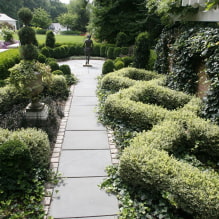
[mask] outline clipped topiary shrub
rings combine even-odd
[[[59,70],[59,66],[57,62],[55,61],[50,61],[47,63],[50,67],[52,72],[56,70]]]
[[[35,32],[31,27],[27,26],[23,27],[18,31],[18,34],[21,45],[30,44],[36,45],[37,47],[38,43],[36,39]]]
[[[121,48],[119,47],[115,47],[113,53],[113,55],[114,59],[120,56],[121,50]]]
[[[67,98],[69,94],[69,92],[66,80],[64,76],[60,75],[54,75],[48,91],[49,95],[53,96],[54,98],[67,99]]]
[[[24,44],[26,45],[22,45],[20,48],[20,55],[23,60],[30,60],[37,59],[39,55],[38,52],[38,50],[35,45],[31,44]]]
[[[46,32],[46,39],[45,44],[47,47],[54,48],[55,46],[55,36],[52,30],[50,30]]]
[[[70,75],[71,74],[71,70],[69,66],[70,65],[63,65],[59,66],[59,68],[63,73],[65,75]]]
[[[138,68],[140,68],[147,69],[150,55],[150,46],[149,33],[147,32],[143,32],[145,33],[141,33],[137,36],[135,44],[135,57],[134,66]]]
[[[114,47],[109,47],[107,50],[107,58],[110,59],[114,59]]]
[[[100,56],[102,57],[106,57],[107,46],[105,45],[101,45],[100,50]]]
[[[0,80],[3,80],[9,77],[10,75],[10,73],[8,69],[12,67],[16,64],[21,60],[18,49],[14,49],[12,50],[8,50],[0,53]]]
[[[42,63],[45,63],[46,61],[46,56],[41,53],[39,53],[37,60]]]
[[[34,168],[39,169],[37,168],[43,169],[48,168],[50,160],[49,161],[50,155],[50,146],[47,134],[44,132],[36,129],[30,128],[26,129],[23,129],[12,132],[5,132],[4,129],[0,129],[0,132],[2,136],[3,140],[7,139],[6,141],[11,141],[18,140],[23,143],[27,145],[31,155],[32,159],[32,163],[34,167]],[[3,141],[1,142],[4,143]]]
[[[56,75],[64,75],[62,71],[60,70],[56,70],[51,72],[53,73],[51,74]]]
[[[99,58],[100,54],[100,44],[94,44],[94,47],[93,47],[91,55],[96,56],[98,56]]]
[[[122,61],[124,62],[124,66],[127,67],[128,67],[133,63],[134,59],[135,58],[128,56],[124,56],[126,57],[122,57]]]
[[[44,47],[41,49],[41,53],[46,57],[52,57],[53,53],[50,48],[49,50],[49,47]]]
[[[25,25],[28,25],[31,21],[33,17],[33,15],[30,9],[28,8],[21,8],[18,12],[18,16],[22,21]]]
[[[142,147],[139,141],[137,145],[135,144],[125,149],[120,161],[120,172],[122,179],[126,182],[140,186],[143,186],[146,190],[151,189],[155,189],[159,191],[164,191],[169,193],[168,197],[169,199],[187,212],[192,213],[200,218],[218,218],[218,206],[219,176],[213,171],[202,171],[184,162],[180,162],[174,158],[169,156],[167,152],[158,150],[151,147]]]
[[[15,87],[7,85],[4,87],[0,88],[0,105],[1,113],[4,113],[10,110],[11,110],[12,106],[20,103],[24,103],[28,101],[28,97],[23,95],[15,89]]]
[[[125,66],[123,61],[119,60],[115,62],[114,65],[116,70],[118,70],[124,68],[124,66]]]
[[[31,183],[31,179],[35,177],[34,176],[35,167],[33,163],[33,159],[29,149],[27,145],[23,142],[19,140],[10,140],[3,142],[0,146],[0,180],[0,190],[7,194],[8,195],[16,193],[25,192],[25,191]]]
[[[128,55],[129,51],[129,48],[127,47],[122,47],[121,50],[121,54],[124,55]]]
[[[106,74],[110,72],[113,72],[114,68],[114,62],[110,59],[109,59],[105,61],[102,68],[102,74]]]
[[[116,46],[119,47],[123,47],[128,45],[128,38],[127,34],[123,32],[119,32],[116,37]]]

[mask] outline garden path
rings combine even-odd
[[[103,61],[99,60],[91,60],[92,67],[83,67],[84,60],[68,60],[58,64],[68,64],[75,75],[79,80],[78,84],[74,87],[72,97],[70,102],[68,115],[63,132],[63,139],[61,136],[59,142],[61,146],[60,149],[56,148],[59,153],[58,161],[54,157],[58,163],[56,166],[62,175],[62,182],[54,188],[48,215],[56,219],[78,218],[97,219],[116,219],[118,211],[118,202],[116,197],[108,195],[105,191],[101,190],[98,186],[106,176],[105,167],[112,164],[112,160],[106,128],[102,124],[98,123],[97,116],[95,112],[95,108],[98,102],[96,95],[97,79],[101,72]]]

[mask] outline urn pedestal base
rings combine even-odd
[[[92,67],[92,65],[88,64],[84,64],[83,67]]]
[[[33,108],[30,102],[26,108],[24,114],[25,112],[25,116],[26,120],[47,120],[48,118],[49,112],[49,108],[46,104],[42,103],[40,103],[40,107],[36,108]]]

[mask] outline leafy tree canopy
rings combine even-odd
[[[86,32],[86,26],[88,25],[89,19],[89,12],[88,8],[89,2],[88,0],[71,0],[69,5],[68,6],[68,13],[72,14],[73,15],[77,15],[76,21],[75,25],[76,23],[75,29],[82,32]]]
[[[159,33],[161,28],[160,21],[158,16],[149,14],[145,6],[145,0],[135,0],[137,1],[129,0],[114,0],[116,1],[108,0],[94,0],[92,10],[91,16],[91,20],[89,25],[89,29],[95,34],[95,37],[102,41],[106,40],[110,43],[115,43],[116,36],[119,32],[123,32],[128,35],[130,43],[134,42],[136,36],[141,32],[147,31],[154,32],[150,36],[155,36]]]
[[[32,24],[37,27],[44,28],[42,29],[47,29],[52,22],[52,21],[49,14],[42,8],[36,8],[35,10],[34,8],[33,17]]]
[[[57,18],[59,23],[64,26],[67,27],[68,31],[69,29],[71,30],[75,30],[76,26],[77,16],[76,14],[64,13],[62,14]]]
[[[24,7],[28,8],[32,11],[37,8],[41,8],[47,11],[51,16],[54,21],[59,14],[64,13],[68,10],[67,9],[66,5],[60,2],[60,0],[0,0],[0,13],[4,13],[11,17],[15,19],[18,19],[17,11],[18,12],[20,8]]]

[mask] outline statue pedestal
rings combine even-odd
[[[40,109],[33,109],[31,106],[31,104],[27,104],[29,105],[27,106],[24,113],[25,115],[26,120],[47,120],[48,118],[49,112],[49,108],[46,104],[42,103],[41,102],[42,106]]]
[[[92,65],[88,64],[84,64],[83,67],[92,67]]]

